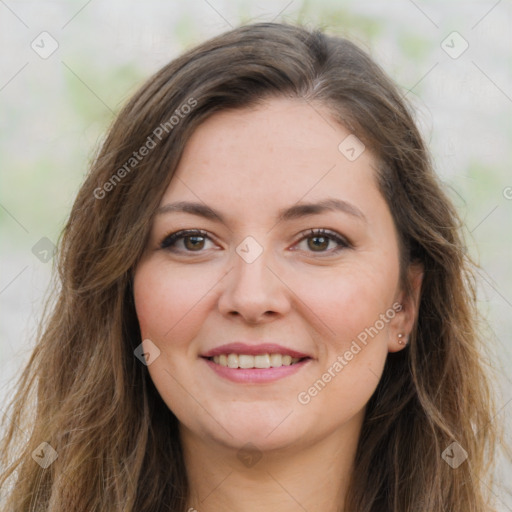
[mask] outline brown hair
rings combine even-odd
[[[381,381],[368,404],[345,509],[352,512],[392,512],[490,511],[487,488],[483,481],[489,473],[498,435],[488,371],[483,366],[478,334],[473,275],[460,233],[460,221],[432,169],[429,154],[399,90],[365,52],[347,40],[285,24],[263,23],[243,26],[203,43],[166,65],[141,87],[118,115],[79,192],[59,243],[58,280],[54,303],[48,303],[36,345],[5,420],[7,434],[0,447],[3,470],[0,485],[15,482],[4,510],[20,512],[34,510],[185,511],[188,491],[185,468],[178,433],[178,421],[160,397],[146,369],[132,354],[141,341],[132,295],[132,273],[144,249],[154,213],[178,163],[187,140],[200,123],[217,111],[252,106],[270,97],[289,97],[328,107],[333,118],[356,134],[378,159],[377,181],[394,219],[400,237],[402,270],[416,260],[425,268],[418,320],[406,349],[388,356]],[[468,460],[454,470],[442,459],[442,452],[455,441],[468,453]],[[44,440],[55,449],[59,457],[44,470],[30,456]],[[149,137],[155,145],[144,158],[136,158],[133,152],[149,144]],[[22,439],[22,430],[29,430],[28,439]]]

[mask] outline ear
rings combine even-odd
[[[407,287],[401,287],[396,297],[396,301],[402,306],[390,323],[389,333],[388,348],[388,352],[396,352],[406,347],[418,316],[419,306],[421,295],[421,290],[424,273],[424,269],[422,263],[411,263],[407,271]],[[400,344],[399,339],[403,340],[406,343]],[[398,337],[401,333],[402,337]]]

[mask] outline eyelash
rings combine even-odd
[[[310,229],[300,234],[301,237],[296,244],[313,237],[322,237],[336,242],[339,245],[334,250],[324,251],[319,251],[318,254],[334,254],[344,249],[351,248],[352,244],[345,238],[335,232],[329,230],[323,229]],[[181,230],[170,234],[165,237],[160,244],[160,248],[173,252],[179,252],[175,247],[177,241],[185,238],[194,236],[199,237],[203,237],[211,240],[211,239],[206,231],[198,229],[191,229],[187,230]],[[204,252],[203,250],[197,251],[191,251],[185,250],[184,252],[191,254]],[[317,251],[307,251],[314,253]]]

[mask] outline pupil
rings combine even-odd
[[[186,238],[186,242],[191,242],[193,243],[189,246],[186,247],[188,248],[193,248],[191,249],[197,248],[201,248],[200,245],[204,241],[202,236],[190,236]]]
[[[313,237],[309,240],[323,240],[323,242],[320,242],[320,244],[321,245],[315,244],[311,247],[315,248],[319,248],[324,249],[326,248],[326,241],[328,245],[328,240],[326,237],[322,236],[316,236],[314,237]]]

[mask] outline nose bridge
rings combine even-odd
[[[269,263],[271,266],[271,248],[265,247],[252,236],[247,236],[236,248],[233,256],[234,274],[231,284],[235,289],[240,289],[241,291],[252,292],[251,295],[255,298],[268,292],[271,285],[268,274],[272,274],[267,267]]]
[[[249,320],[255,321],[267,313],[284,313],[289,305],[283,285],[270,269],[276,266],[274,260],[272,250],[264,246],[252,236],[248,236],[237,246],[232,256],[232,269],[219,301],[219,308],[221,312],[234,314],[235,312]]]

